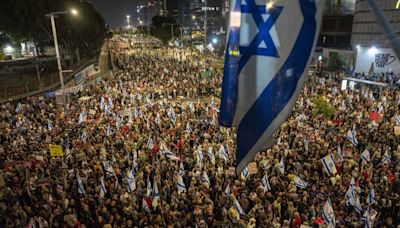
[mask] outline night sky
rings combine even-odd
[[[118,28],[126,26],[126,15],[129,14],[131,15],[131,24],[135,25],[137,22],[136,6],[142,1],[140,0],[92,0],[93,4],[97,10],[103,17],[108,25],[112,28]]]

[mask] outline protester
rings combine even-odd
[[[137,52],[132,55],[113,49],[116,65],[120,68],[113,72],[113,77],[102,81],[94,87],[73,96],[65,114],[60,113],[55,100],[23,101],[1,105],[0,117],[0,167],[3,171],[4,185],[0,190],[0,227],[228,227],[297,227],[303,226],[317,227],[323,223],[324,204],[331,201],[337,227],[361,227],[367,219],[373,221],[376,227],[394,227],[400,225],[400,139],[395,135],[394,126],[400,126],[400,94],[398,90],[386,89],[379,96],[366,89],[341,92],[333,88],[340,88],[340,78],[332,77],[321,80],[313,76],[309,77],[291,116],[276,133],[273,147],[256,155],[255,160],[257,170],[237,177],[235,173],[235,131],[218,126],[218,99],[220,92],[221,72],[213,69],[211,78],[203,77],[201,65],[189,58],[164,58]],[[312,98],[321,96],[329,101],[335,111],[331,117],[313,112]],[[328,174],[333,168],[325,169],[321,159],[332,153],[336,173]],[[49,144],[62,146],[63,157],[50,156]],[[354,190],[354,198],[347,196],[348,189]],[[366,148],[371,156],[364,160]],[[373,201],[368,195],[374,189]],[[353,135],[347,139],[349,129]]]

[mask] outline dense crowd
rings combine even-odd
[[[322,208],[328,199],[332,202],[337,227],[359,227],[365,225],[365,211],[373,211],[371,219],[375,227],[395,227],[400,225],[400,151],[399,136],[395,135],[394,126],[400,125],[396,118],[399,114],[400,94],[398,90],[386,90],[377,95],[367,88],[351,91],[340,91],[340,77],[322,79],[310,76],[291,115],[275,135],[276,144],[267,151],[261,152],[254,158],[258,169],[250,175],[236,176],[234,168],[235,160],[235,131],[217,126],[218,102],[216,98],[220,92],[221,72],[214,72],[210,78],[201,77],[201,67],[187,60],[168,59],[141,54],[131,55],[119,52],[115,58],[120,69],[114,71],[112,77],[85,91],[74,95],[64,114],[60,112],[54,100],[24,101],[2,105],[0,115],[0,162],[4,183],[0,190],[0,227],[250,227],[323,227]],[[313,97],[324,97],[333,107],[334,112],[331,117],[313,112]],[[338,174],[330,176],[324,171],[320,158],[333,154]],[[62,145],[63,157],[50,156],[49,144]],[[353,186],[358,200],[349,203],[345,196],[349,186]],[[359,143],[354,144],[346,136],[350,128]],[[369,161],[360,157],[367,148],[371,152]],[[375,192],[374,203],[366,199],[372,188]],[[300,186],[294,181],[300,177],[306,184]],[[370,113],[378,113],[374,121],[370,119]],[[269,180],[269,187],[263,182],[264,176]]]
[[[400,75],[399,73],[391,72],[387,72],[385,73],[375,73],[371,74],[361,73],[355,73],[354,76],[356,78],[365,80],[369,80],[377,82],[387,83],[392,86],[395,86],[400,87]]]

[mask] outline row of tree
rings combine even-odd
[[[105,22],[101,15],[95,10],[92,4],[85,1],[69,0],[1,0],[0,15],[0,31],[9,35],[12,41],[17,42],[21,42],[30,41],[34,42],[38,53],[42,55],[46,46],[51,46],[53,41],[50,19],[45,15],[52,12],[61,11],[67,11],[71,9],[76,9],[79,15],[61,15],[56,18],[58,40],[63,54],[69,55],[71,63],[77,62],[80,58],[97,55],[103,43],[106,35]]]

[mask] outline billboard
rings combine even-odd
[[[369,73],[372,65],[375,73],[381,73],[392,72],[396,73],[400,72],[400,61],[391,48],[377,48],[373,47],[365,48],[367,47],[362,47],[357,49],[357,57],[355,69],[355,72],[360,73]]]

